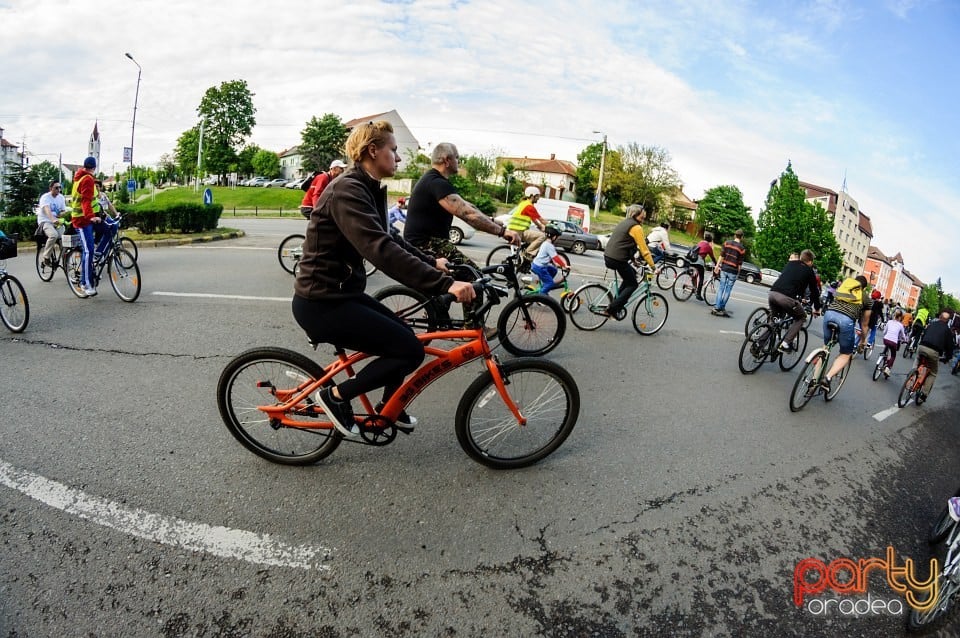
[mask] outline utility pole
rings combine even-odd
[[[602,187],[605,164],[605,157],[607,146],[607,134],[603,132],[602,153],[599,173],[597,190],[595,195],[594,214],[594,221],[598,218],[599,209],[602,193]],[[601,131],[593,131],[594,134],[598,134],[602,133]]]

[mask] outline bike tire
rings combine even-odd
[[[22,333],[28,325],[30,316],[29,309],[29,301],[24,288],[18,279],[12,275],[6,274],[0,277],[0,318],[7,329],[14,333]]]
[[[791,370],[803,359],[806,347],[808,343],[808,333],[806,328],[801,328],[793,344],[794,350],[787,352],[780,352],[778,360],[778,364],[781,370],[786,372]]]
[[[673,265],[664,265],[658,274],[656,280],[658,287],[662,290],[668,290],[672,289],[678,276],[678,271]]]
[[[702,296],[705,303],[709,306],[714,306],[717,300],[718,288],[718,279],[712,279],[705,284],[704,285],[702,291]]]
[[[54,263],[52,266],[44,263],[41,257],[42,251],[42,245],[38,246],[35,257],[35,264],[38,275],[42,281],[47,282],[52,280],[61,261],[63,250],[59,242],[54,245],[50,255]]]
[[[575,301],[571,302],[577,308],[569,315],[573,324],[580,330],[591,331],[598,329],[610,318],[600,313],[605,311],[613,301],[613,296],[606,287],[600,284],[587,284],[582,286],[574,293]]]
[[[832,380],[831,388],[830,392],[824,392],[824,400],[827,402],[832,401],[837,395],[844,384],[848,375],[854,357],[852,355],[845,366],[837,373]]]
[[[119,249],[129,252],[132,256],[134,260],[138,260],[139,254],[138,247],[135,241],[126,236],[118,238]],[[123,264],[126,266],[129,264]]]
[[[806,319],[803,327],[809,329],[812,323],[813,319],[813,312],[811,311],[807,311],[806,314]]]
[[[139,297],[142,285],[140,271],[136,260],[130,252],[120,249],[114,251],[107,264],[107,271],[111,286],[118,297],[125,302],[132,303]]]
[[[956,609],[955,605],[960,591],[960,584],[954,583],[952,578],[944,578],[943,571],[944,560],[947,553],[947,547],[941,544],[934,548],[933,555],[941,569],[937,577],[937,602],[928,610],[921,612],[911,607],[907,618],[907,628],[909,632],[924,635],[938,633],[955,615]],[[921,604],[926,603],[926,599],[916,601]]]
[[[437,311],[433,304],[428,304],[411,314],[405,311],[429,300],[428,296],[414,289],[400,285],[393,285],[381,289],[372,294],[374,298],[396,314],[400,315],[416,334],[420,334],[439,330],[439,321]]]
[[[503,263],[506,261],[506,257],[509,256],[511,248],[510,245],[502,245],[494,248],[487,254],[485,261],[486,266],[494,265]]]
[[[960,524],[951,517],[947,507],[944,507],[940,514],[931,527],[928,533],[928,543],[932,545],[942,542],[948,535],[953,527]],[[955,496],[960,496],[960,491],[959,489]]]
[[[907,376],[899,392],[897,405],[901,408],[905,407],[913,397],[914,393],[914,389],[918,376],[918,372],[915,368]]]
[[[883,370],[886,358],[883,354],[878,357],[877,362],[873,370],[872,375],[872,380],[877,382],[883,374]]]
[[[800,410],[820,391],[811,384],[819,383],[822,368],[826,363],[827,354],[821,350],[813,355],[800,371],[795,382],[790,397],[789,406],[792,413]]]
[[[245,351],[229,362],[220,375],[217,388],[217,403],[221,417],[228,430],[246,449],[271,462],[288,465],[305,465],[314,463],[332,453],[341,443],[343,437],[333,428],[301,428],[285,426],[274,426],[256,406],[263,405],[275,405],[279,403],[264,382],[269,382],[278,388],[290,389],[309,379],[316,379],[324,374],[322,366],[302,354],[282,348],[264,347]],[[303,415],[299,416],[288,414],[287,417],[303,420],[305,424],[315,424],[320,416]]]
[[[771,342],[775,341],[768,325],[759,325],[744,339],[739,353],[738,364],[741,373],[745,375],[753,373],[762,366],[769,356]]]
[[[553,361],[536,358],[519,358],[500,363],[499,367],[507,385],[507,391],[528,422],[521,427],[500,397],[490,371],[486,371],[471,383],[463,394],[456,412],[455,429],[459,445],[470,458],[488,467],[496,469],[514,469],[530,466],[554,452],[568,437],[576,424],[580,407],[579,391],[576,382],[567,370]]]
[[[669,306],[666,298],[662,294],[655,292],[649,292],[637,300],[634,306],[632,322],[635,329],[640,335],[653,335],[660,331],[665,324],[669,314]]]
[[[695,291],[693,279],[689,272],[683,272],[678,275],[673,286],[673,295],[678,301],[685,302],[693,295]]]
[[[768,308],[764,307],[757,307],[748,317],[744,326],[744,333],[746,337],[759,326],[768,324],[770,319],[770,312]]]
[[[575,291],[568,290],[561,293],[561,304],[564,310],[567,314],[571,314],[577,310],[582,300],[581,300],[575,296]]]
[[[81,248],[77,247],[68,250],[64,257],[64,268],[68,286],[72,293],[79,298],[87,298],[81,282],[82,268],[82,261],[83,257]]]
[[[301,234],[292,234],[283,239],[278,249],[278,259],[282,268],[290,274],[295,274],[295,268],[302,254],[302,245],[305,240],[305,236]]]
[[[505,305],[497,321],[498,339],[500,343],[507,351],[516,356],[541,356],[553,350],[562,340],[566,327],[566,316],[560,303],[551,297],[541,294],[532,294],[513,299]]]

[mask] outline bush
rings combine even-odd
[[[474,197],[469,200],[482,212],[488,215],[494,215],[497,211],[497,207],[495,202],[487,195],[479,195],[481,196]]]
[[[216,228],[223,210],[223,206],[219,204],[208,205],[185,203],[179,203],[161,208],[152,208],[143,204],[136,207],[118,206],[118,210],[123,212],[128,226],[136,226],[141,234],[152,234],[172,232],[195,233]]]
[[[33,236],[37,226],[37,219],[35,215],[29,215],[25,216],[11,216],[0,219],[0,229],[7,235],[20,234],[20,243],[32,241]]]

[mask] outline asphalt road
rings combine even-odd
[[[832,404],[817,399],[796,415],[786,405],[795,375],[767,366],[745,378],[736,363],[745,315],[765,298],[766,289],[738,282],[731,302],[732,320],[712,317],[703,303],[670,301],[670,319],[660,334],[642,338],[624,321],[587,334],[570,325],[563,343],[549,356],[575,375],[583,401],[578,426],[560,450],[533,468],[510,472],[488,470],[470,460],[459,448],[451,425],[460,393],[481,368],[475,363],[440,379],[410,407],[422,424],[384,449],[345,444],[315,467],[293,468],[270,464],[245,451],[223,427],[214,401],[217,376],[231,358],[248,347],[275,344],[326,360],[329,347],[313,355],[288,310],[292,279],[276,262],[278,239],[304,228],[303,220],[224,220],[223,224],[248,231],[243,239],[184,247],[141,249],[144,293],[134,305],[120,302],[105,284],[96,299],[76,300],[62,278],[40,283],[28,254],[6,264],[25,283],[31,304],[31,323],[23,335],[0,334],[0,397],[0,636],[646,636],[901,635],[903,615],[822,616],[793,604],[794,570],[799,560],[883,557],[889,544],[903,557],[926,560],[925,530],[956,486],[958,378],[941,375],[927,405],[890,412],[908,365],[898,360],[892,379],[875,383],[861,360]],[[599,255],[573,256],[576,282],[603,275]],[[868,579],[873,598],[898,599],[882,579]],[[480,256],[495,242],[477,237],[464,250]],[[390,282],[380,273],[370,281],[371,290]]]

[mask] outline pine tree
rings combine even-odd
[[[22,216],[31,214],[39,199],[40,191],[35,182],[31,177],[26,167],[18,162],[7,162],[6,177],[5,216]]]

